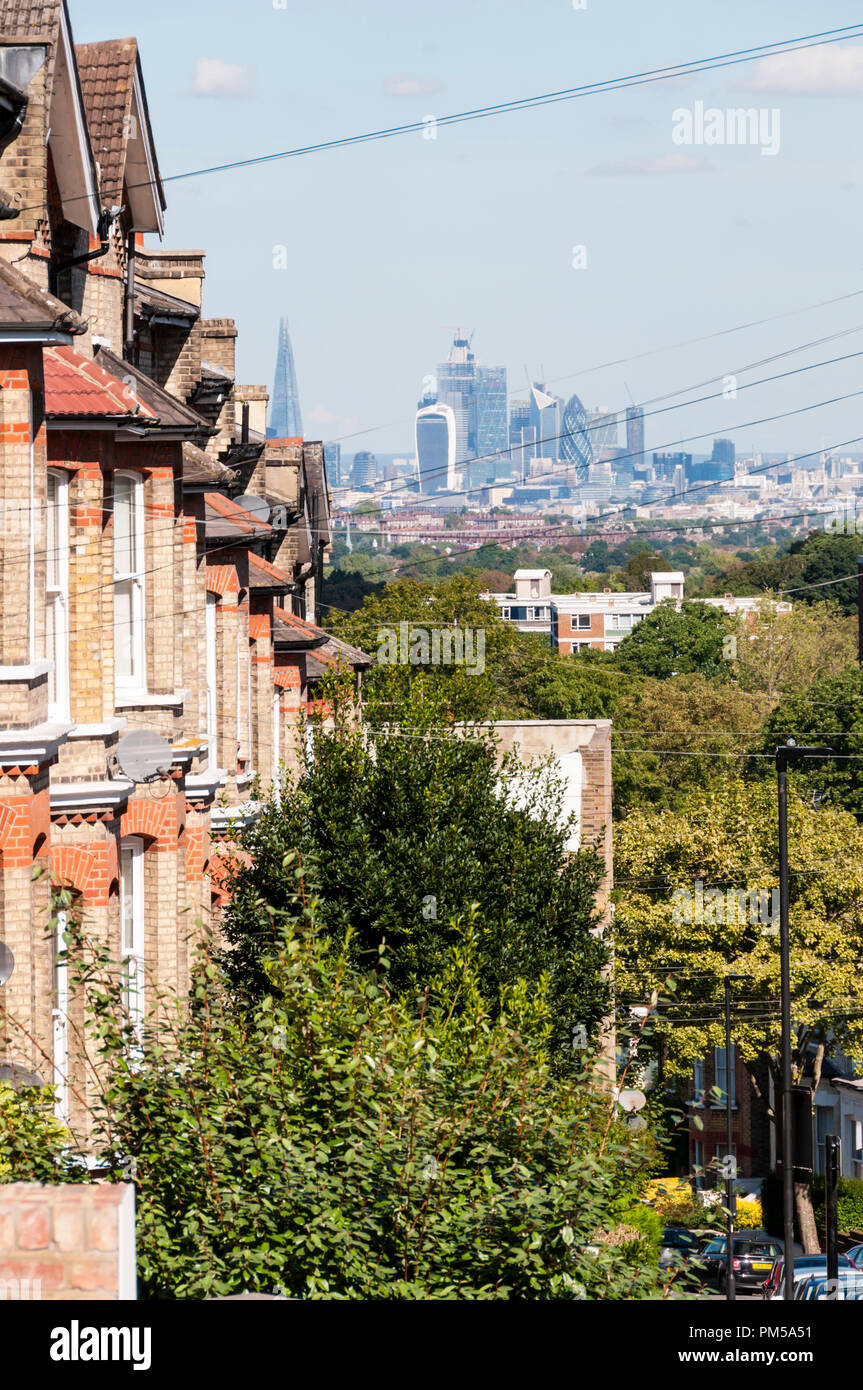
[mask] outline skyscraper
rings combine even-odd
[[[593,455],[596,460],[608,460],[617,449],[618,445],[618,418],[616,414],[601,408],[597,410],[587,412],[588,427]]]
[[[324,447],[324,455],[327,480],[333,487],[342,485],[341,468],[341,443],[326,443]]]
[[[588,414],[579,397],[573,394],[567,403],[563,415],[559,453],[560,457],[575,468],[576,480],[579,484],[585,483],[595,456],[591,434],[588,429],[589,419]],[[610,491],[610,469],[609,471],[608,486]]]
[[[476,372],[477,428],[477,451],[478,461],[475,471],[479,476],[476,481],[496,478],[509,473],[508,451],[509,447],[509,432],[507,414],[507,376],[505,367],[478,366]]]
[[[377,463],[376,456],[368,451],[360,451],[354,455],[351,479],[352,485],[357,488],[374,487],[377,481]]]
[[[455,462],[456,458],[456,424],[453,409],[443,401],[418,408],[415,425],[416,455],[418,463],[421,492],[425,495],[455,490],[456,484]]]
[[[537,456],[553,460],[559,457],[561,427],[561,413],[559,400],[545,392],[544,383],[534,383],[531,388],[529,401],[530,407],[530,425],[536,429],[537,449]]]
[[[280,322],[277,357],[270,411],[270,422],[267,429],[267,436],[271,438],[287,438],[302,437],[303,432],[294,360],[287,317],[281,317]]]
[[[447,362],[440,364],[437,369],[438,401],[451,407],[455,419],[456,437],[456,465],[460,464],[476,456],[476,372],[475,361],[468,338],[456,336]]]
[[[484,484],[502,471],[509,444],[507,417],[507,385],[505,367],[478,367],[468,339],[457,330],[447,362],[439,365],[437,371],[437,401],[450,407],[454,415],[456,435],[456,467],[464,465],[464,484],[468,487]],[[421,407],[433,403],[424,396]]]
[[[626,408],[626,447],[632,461],[633,467],[637,472],[644,470],[644,411],[640,406],[634,405]]]

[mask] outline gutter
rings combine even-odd
[[[110,212],[103,210],[99,220],[99,227],[100,244],[97,249],[56,263],[52,263],[49,269],[49,289],[51,294],[58,298],[58,279],[61,271],[104,257],[110,249],[110,240],[109,235],[111,227],[119,215],[120,208]]]

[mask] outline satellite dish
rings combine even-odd
[[[636,1112],[642,1109],[647,1103],[647,1099],[643,1091],[635,1089],[624,1089],[619,1092],[618,1098],[618,1103],[625,1112]]]
[[[638,1114],[627,1114],[625,1122],[629,1129],[636,1133],[644,1131],[647,1127],[647,1123],[644,1117]]]
[[[244,494],[231,500],[238,506],[241,507],[262,523],[269,524],[271,512],[270,504],[262,497],[248,494]]]
[[[173,760],[173,750],[166,739],[154,731],[146,730],[135,730],[124,736],[117,745],[116,758],[121,771],[130,780],[136,783],[145,782],[155,777],[162,777],[169,774]]]
[[[4,942],[0,941],[0,986],[6,985],[14,969],[14,956],[11,950]]]

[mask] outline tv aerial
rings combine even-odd
[[[142,783],[163,778],[169,775],[174,757],[172,747],[165,738],[152,730],[135,730],[121,737],[116,749],[115,760],[122,774],[133,783]]]

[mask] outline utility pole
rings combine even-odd
[[[776,748],[778,807],[780,925],[781,1017],[782,1128],[781,1145],[783,1172],[783,1209],[785,1300],[792,1300],[794,1293],[794,1186],[792,1120],[792,1036],[790,958],[787,799],[787,767],[789,762],[809,757],[828,757],[832,751],[824,747],[799,747],[792,737]]]
[[[745,978],[738,974],[729,974],[724,977],[725,1003],[726,1123],[725,1190],[727,1218],[726,1255],[726,1301],[735,1301],[736,1295],[733,1254],[733,1240],[736,1211],[736,1196],[734,1186],[736,1174],[736,1160],[732,1154],[733,1138],[732,1093],[732,1055],[730,1006],[731,1002],[731,983]]]
[[[825,1185],[827,1278],[834,1281],[838,1280],[838,1182],[840,1171],[840,1137],[828,1134],[825,1138]]]

